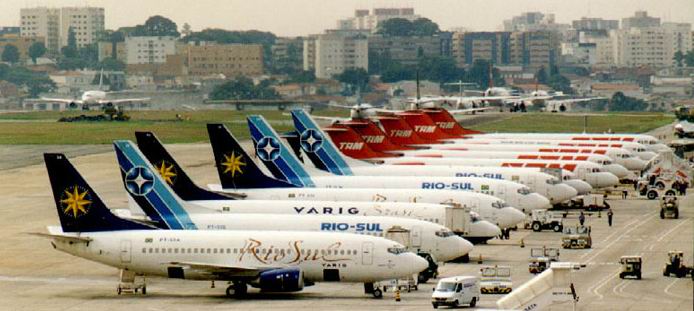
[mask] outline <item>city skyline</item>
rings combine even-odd
[[[538,12],[555,15],[555,22],[567,24],[582,17],[590,17],[620,20],[633,15],[636,10],[645,10],[652,16],[660,17],[663,22],[682,22],[694,24],[694,4],[689,0],[636,1],[618,0],[608,2],[596,0],[584,1],[524,0],[517,1],[481,0],[462,1],[458,0],[444,0],[433,3],[419,0],[401,1],[386,0],[364,1],[352,0],[333,2],[329,5],[317,6],[317,0],[274,1],[270,0],[259,0],[252,2],[231,0],[220,3],[214,0],[181,1],[163,6],[158,1],[110,0],[30,0],[11,0],[3,4],[4,9],[0,13],[0,26],[19,26],[19,12],[21,8],[41,6],[57,7],[66,6],[89,6],[104,7],[106,12],[106,29],[142,24],[151,15],[164,15],[178,24],[179,28],[185,23],[189,23],[194,31],[206,28],[220,28],[232,30],[253,30],[270,31],[279,36],[304,36],[335,28],[338,20],[352,17],[355,9],[371,9],[381,7],[413,7],[416,14],[426,17],[439,24],[441,29],[462,28],[478,31],[495,31],[502,30],[503,21],[524,12]],[[487,14],[473,14],[467,12],[480,12],[495,11],[493,18]],[[133,12],[133,7],[140,8]]]

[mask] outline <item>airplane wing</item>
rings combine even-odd
[[[605,97],[593,97],[589,98],[585,98],[569,99],[553,100],[549,100],[548,103],[555,104],[565,104],[583,102],[599,99],[608,99]]]
[[[449,113],[454,114],[464,114],[474,112],[483,111],[487,110],[494,109],[494,107],[483,107],[479,108],[472,108],[464,109],[448,110]]]
[[[311,115],[312,118],[317,120],[321,120],[328,121],[332,124],[333,123],[335,123],[339,121],[348,121],[349,119],[350,118],[333,117],[323,116]]]
[[[271,269],[273,268],[266,268],[260,269],[252,267],[233,265],[215,264],[192,262],[164,262],[163,265],[175,266],[191,270],[195,270],[215,275],[225,276],[230,278],[237,277],[252,277],[265,270]]]
[[[106,104],[110,103],[116,105],[126,103],[144,102],[149,101],[152,99],[150,98],[127,98],[125,99],[115,99],[109,100],[103,99],[105,100],[99,100],[98,104]]]
[[[55,102],[62,103],[71,103],[82,104],[82,100],[73,99],[57,98],[46,98],[42,97],[37,101],[46,102],[50,102],[57,103]]]
[[[45,238],[66,241],[66,242],[79,243],[88,243],[92,241],[93,239],[88,237],[84,237],[69,235],[55,234],[35,232],[30,232],[32,233],[28,233],[28,234]]]

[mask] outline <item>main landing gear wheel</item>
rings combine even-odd
[[[247,288],[246,284],[242,283],[235,283],[233,284],[228,286],[226,290],[226,295],[229,297],[234,297],[239,298],[245,296],[247,292]]]

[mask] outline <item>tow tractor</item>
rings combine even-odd
[[[418,283],[426,283],[430,279],[438,277],[438,265],[435,260],[431,254],[424,252],[417,252],[417,255],[427,260],[429,266],[423,271],[418,274]]]
[[[120,295],[123,293],[138,293],[138,290],[142,295],[146,295],[147,290],[146,285],[146,281],[145,276],[137,274],[133,272],[128,270],[120,269],[120,280],[119,284],[117,288],[117,294]]]
[[[663,196],[660,202],[660,219],[671,218],[678,219],[679,215],[679,207],[678,209],[679,204],[676,196]]]
[[[534,232],[539,232],[545,229],[550,229],[556,232],[561,232],[563,228],[563,222],[562,217],[550,211],[544,210],[532,210],[531,217],[531,227]]]
[[[499,266],[496,265],[492,266],[484,266],[480,268],[481,279],[480,280],[480,289],[482,294],[506,294],[512,292],[511,270],[511,266]]]
[[[589,226],[579,226],[574,227],[565,227],[563,232],[562,241],[562,248],[592,248],[591,227]]]
[[[668,261],[665,266],[663,270],[663,275],[668,277],[672,275],[678,278],[685,277],[688,275],[690,275],[694,281],[694,267],[690,266],[686,266],[683,262],[683,251],[668,251]]]
[[[531,259],[530,257],[528,269],[530,273],[537,274],[542,272],[546,270],[550,266],[551,262],[555,262],[558,261],[560,252],[558,248],[547,248],[543,246],[542,248],[531,248],[530,253]]]
[[[599,194],[585,194],[587,195],[580,196],[572,200],[573,208],[581,208],[590,211],[607,209],[607,206],[605,204],[604,196]]]
[[[622,256],[619,261],[622,266],[622,270],[619,275],[620,279],[624,279],[628,276],[632,276],[637,279],[641,279],[642,257],[640,256]]]
[[[675,196],[676,194],[675,190],[671,186],[667,187],[661,182],[659,182],[655,185],[649,185],[644,182],[639,182],[638,186],[640,195],[645,196],[650,200],[654,200],[660,197],[669,196]]]

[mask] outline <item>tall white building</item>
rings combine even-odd
[[[57,54],[60,50],[60,9],[41,7],[35,8],[22,8],[20,11],[20,35],[23,37],[43,37],[45,40],[44,44],[50,54]]]
[[[77,47],[82,47],[98,41],[98,37],[105,29],[105,16],[103,8],[91,7],[68,7],[58,8],[37,7],[33,8],[24,8],[20,9],[20,34],[24,37],[45,37],[45,45],[49,53],[54,54],[59,53],[60,48],[67,45],[70,27],[75,33]]]
[[[401,18],[413,21],[422,17],[415,14],[413,8],[375,8],[372,13],[368,10],[355,10],[355,16],[351,18],[339,20],[338,19],[337,28],[341,30],[368,30],[372,32],[376,31],[379,23],[394,18]]]
[[[589,33],[585,32],[581,32],[579,38],[579,43],[590,43],[595,44],[595,53],[594,57],[595,65],[604,66],[611,66],[615,64],[613,46],[613,42],[612,38],[608,35],[596,35]]]
[[[76,43],[79,48],[98,42],[99,35],[105,30],[105,22],[104,9],[95,7],[65,7],[61,9],[61,46],[67,46],[70,28],[75,33]]]
[[[345,69],[362,68],[368,71],[368,41],[365,36],[348,32],[333,31],[325,34],[311,36],[304,41],[304,70],[313,70],[317,78],[330,78],[335,75],[342,73]]]
[[[613,44],[614,60],[617,65],[633,67],[637,66],[646,65],[654,67],[667,67],[675,65],[673,58],[677,50],[685,54],[691,47],[691,24],[683,23],[664,23],[661,27],[632,27],[611,32],[611,36]]]
[[[166,62],[167,56],[176,54],[177,39],[175,37],[167,36],[160,37],[150,36],[143,36],[139,37],[126,37],[125,41],[126,53],[126,64],[161,64]]]

